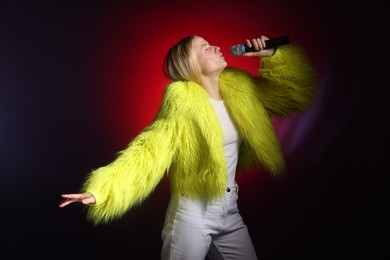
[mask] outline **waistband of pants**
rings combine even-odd
[[[236,183],[233,185],[227,186],[226,188],[226,192],[230,193],[231,192],[235,191],[238,192],[239,188],[237,183]]]

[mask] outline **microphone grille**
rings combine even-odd
[[[235,56],[239,56],[243,54],[242,51],[242,49],[241,44],[237,44],[239,45],[235,45],[230,48],[230,51],[231,55]]]

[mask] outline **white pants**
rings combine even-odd
[[[226,259],[249,260],[256,260],[257,258],[248,230],[242,219],[237,206],[238,194],[238,185],[226,189],[224,196],[214,201],[200,200],[192,200],[183,196],[176,196],[171,198],[166,215],[164,227],[162,231],[162,237],[163,243],[161,257],[164,260],[176,260],[180,259],[184,260],[204,260],[207,254],[209,259]]]

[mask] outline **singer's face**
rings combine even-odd
[[[202,74],[206,76],[221,72],[227,65],[227,63],[223,55],[220,51],[220,47],[210,45],[206,40],[201,37],[196,36],[192,41],[192,45],[196,52],[200,68]]]

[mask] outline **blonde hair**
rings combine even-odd
[[[198,61],[196,53],[192,46],[192,41],[197,35],[192,35],[186,37],[181,40],[170,49],[167,54],[164,60],[163,67],[163,71],[165,76],[173,81],[193,81],[199,84],[200,80],[200,70]]]

